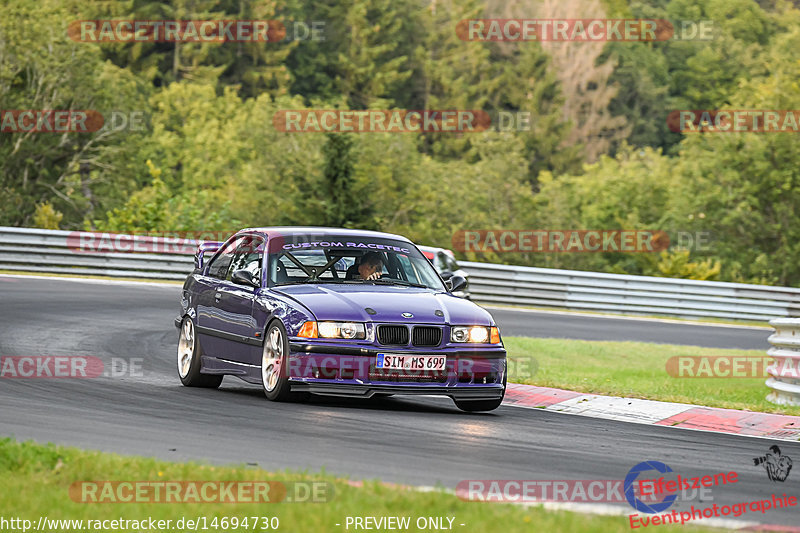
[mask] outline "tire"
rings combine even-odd
[[[285,328],[280,320],[274,320],[267,326],[262,352],[261,369],[262,387],[267,398],[272,401],[286,401],[292,399],[287,371],[289,352],[288,336]]]
[[[182,320],[177,351],[177,367],[178,375],[183,385],[189,387],[215,388],[219,387],[223,379],[223,375],[217,375],[203,374],[200,372],[202,367],[202,351],[199,344],[192,319],[187,316]]]

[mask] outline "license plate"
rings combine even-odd
[[[389,354],[377,353],[376,368],[390,370],[422,370],[439,371],[444,370],[446,365],[446,356],[440,355],[420,355],[398,354]]]

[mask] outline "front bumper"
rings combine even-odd
[[[295,341],[290,343],[290,354],[287,372],[293,390],[332,395],[370,397],[376,394],[429,394],[446,395],[456,399],[501,399],[505,390],[506,372],[506,352],[502,346],[486,345],[479,347],[446,346],[432,349],[401,347],[376,347],[372,345],[352,346],[330,343],[308,343]],[[445,369],[440,371],[412,370],[392,370],[378,369],[375,364],[378,353],[413,355],[443,355],[447,357]]]
[[[369,398],[377,394],[422,395],[444,395],[457,400],[488,400],[503,399],[505,388],[502,384],[482,385],[470,385],[440,386],[428,385],[422,386],[415,384],[383,384],[373,383],[365,384],[331,383],[316,381],[297,382],[293,380],[291,386],[292,391],[309,392],[320,395],[343,396],[352,397]]]

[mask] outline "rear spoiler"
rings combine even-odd
[[[201,270],[204,265],[204,255],[208,253],[213,254],[217,252],[224,243],[220,242],[209,241],[201,243],[196,250],[194,260],[196,269]]]

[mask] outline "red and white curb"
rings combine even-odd
[[[503,405],[527,408],[537,408],[549,411],[644,424],[666,426],[721,433],[726,433],[790,441],[800,441],[800,416],[794,416],[763,413],[639,399],[586,394],[567,390],[510,383],[507,388]]]

